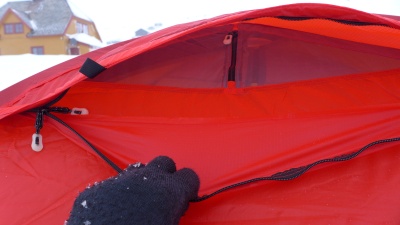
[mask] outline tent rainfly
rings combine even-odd
[[[400,22],[393,18],[326,4],[294,4],[262,9],[239,12],[170,27],[142,37],[102,48],[52,67],[12,86],[0,92],[0,224],[17,225],[62,224],[68,216],[75,196],[88,185],[114,175],[131,163],[148,161],[158,155],[168,155],[177,162],[177,167],[191,167],[199,174],[201,184],[198,202],[193,202],[180,223],[184,225],[228,224],[232,225],[277,224],[400,224],[400,193],[398,189],[400,177]]]

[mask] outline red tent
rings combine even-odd
[[[400,109],[400,22],[387,17],[325,4],[295,4],[270,8],[240,12],[171,27],[152,34],[94,51],[43,71],[5,90],[0,93],[0,224],[62,224],[67,217],[75,196],[89,184],[116,174],[119,169],[137,161],[146,162],[158,155],[168,155],[177,162],[177,167],[192,167],[201,178],[200,195],[218,194],[200,202],[193,202],[180,224],[398,224],[400,220],[399,164]]]

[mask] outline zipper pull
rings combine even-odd
[[[231,34],[227,34],[229,35],[226,35],[223,41],[223,44],[228,45],[230,45],[232,42],[233,35]]]
[[[36,131],[32,136],[32,138],[31,147],[33,151],[38,152],[42,151],[43,147],[43,137],[40,133],[41,128],[42,130],[43,124],[43,120],[44,114],[46,114],[52,112],[65,114],[78,115],[88,115],[89,111],[85,108],[73,108],[71,111],[69,108],[65,107],[51,107],[49,108],[43,108],[38,110],[37,112],[35,124]]]
[[[36,131],[32,136],[32,141],[31,146],[32,150],[36,152],[40,152],[43,148],[43,138],[41,134],[40,135],[40,131],[43,126],[43,118],[44,110],[46,109],[42,109],[37,112],[37,114],[35,124]]]
[[[238,28],[238,24],[235,23],[233,26],[233,32],[231,32],[225,36],[224,41],[223,39],[223,44],[228,45],[232,44],[233,37],[234,39],[237,35]]]
[[[84,108],[72,108],[72,109],[70,113],[72,115],[88,115],[89,113],[88,109]]]
[[[88,115],[89,113],[88,109],[84,108],[74,108],[70,109],[67,107],[52,107],[48,109],[50,110],[48,111],[53,112],[65,114],[78,115]]]
[[[37,133],[34,133],[32,136],[32,141],[31,146],[32,150],[36,152],[40,152],[43,148],[43,142],[42,135]]]

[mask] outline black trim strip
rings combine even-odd
[[[348,25],[359,26],[365,26],[376,25],[385,26],[381,24],[377,24],[371,23],[358,21],[342,20],[337,19],[323,18],[305,17],[296,17],[282,16],[278,16],[275,18],[292,21],[299,21],[317,19],[330,20],[336,22]]]
[[[91,79],[95,77],[105,70],[107,69],[93,60],[89,58],[88,57],[82,66],[79,71],[80,72],[89,78],[91,78]]]
[[[276,18],[284,20],[293,21],[301,21],[317,19],[322,20],[326,20],[335,22],[347,25],[354,26],[382,26],[394,28],[386,24],[384,24],[374,23],[357,21],[345,20],[333,19],[329,18],[313,17],[300,17],[282,16],[276,16],[272,17],[263,17],[247,18],[242,21],[249,21],[262,18]]]

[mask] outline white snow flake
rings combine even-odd
[[[84,223],[84,225],[91,225],[91,222],[88,220],[87,219]]]
[[[87,202],[85,199],[81,204],[83,207],[87,209],[88,208],[87,203]]]
[[[141,166],[141,162],[137,162],[131,166],[134,166],[132,167],[139,168]]]

